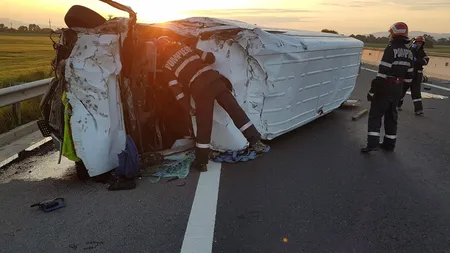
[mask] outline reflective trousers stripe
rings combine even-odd
[[[206,144],[196,143],[196,147],[203,149],[209,149],[210,148],[210,144]]]
[[[395,135],[387,135],[386,133],[385,137],[389,139],[395,139],[398,137]]]
[[[378,132],[369,132],[368,135],[371,136],[380,136],[380,133]]]
[[[420,98],[418,99],[413,99],[413,102],[419,102],[423,100]]]
[[[249,128],[249,127],[253,125],[252,122],[249,121],[249,122],[245,124],[245,125],[240,128],[240,131],[243,132]]]

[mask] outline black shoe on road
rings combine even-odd
[[[366,147],[361,149],[361,153],[367,154],[373,151],[377,151],[379,149],[377,148]]]
[[[380,147],[382,150],[390,152],[393,152],[395,148],[390,146],[384,145],[386,144],[381,144]]]
[[[421,109],[420,111],[416,111],[415,114],[415,115],[420,116],[424,115],[424,113]]]

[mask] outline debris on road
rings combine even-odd
[[[34,207],[38,206],[39,208],[45,212],[49,212],[65,207],[64,200],[64,198],[56,198],[54,199],[45,201],[31,205],[30,207]]]
[[[360,111],[352,116],[352,120],[354,120],[354,121],[360,118],[367,113],[368,113],[368,109],[364,109]]]
[[[360,106],[360,101],[362,100],[358,99],[349,99],[347,100],[341,104],[341,107],[355,107]]]

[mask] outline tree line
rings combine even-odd
[[[9,32],[32,33],[49,33],[53,31],[52,29],[48,28],[40,28],[40,26],[35,24],[30,24],[27,26],[21,26],[16,29],[11,27],[8,27],[4,24],[0,24],[0,32]],[[355,38],[364,42],[365,43],[381,44],[385,44],[389,43],[388,37],[376,37],[373,35],[362,35],[358,34],[358,35],[351,34],[350,37]],[[426,41],[425,48],[432,48],[436,45],[450,45],[450,38],[441,38],[437,40],[432,36],[427,34],[423,34]],[[320,32],[336,34],[340,34],[337,31],[329,29],[324,29]],[[111,19],[113,15],[109,15],[109,19]]]
[[[25,33],[47,33],[47,34],[53,31],[52,29],[48,28],[40,28],[40,26],[35,24],[30,24],[27,26],[20,26],[16,29],[11,27],[7,27],[5,24],[1,24],[0,22],[0,32],[8,32],[12,33],[16,32]]]
[[[358,34],[358,35],[351,34],[350,37],[355,38],[364,42],[364,43],[383,44],[388,44],[389,42],[389,38],[387,37],[376,37],[373,35],[362,35]],[[441,38],[436,40],[434,37],[428,34],[424,34],[425,42],[426,40],[425,47],[428,48],[433,48],[435,44],[436,45],[446,45],[450,46],[450,37],[448,38]],[[337,31],[328,29],[323,29],[322,32],[329,33],[339,34]]]

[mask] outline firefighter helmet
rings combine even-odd
[[[393,37],[400,37],[400,36],[404,37],[408,37],[408,27],[406,23],[402,22],[397,22],[390,27],[389,32],[392,36]]]
[[[160,48],[165,48],[172,45],[177,44],[177,42],[175,40],[168,36],[162,36],[157,39],[157,46]]]
[[[415,38],[414,42],[421,42],[425,43],[425,38],[423,36],[419,36]]]

